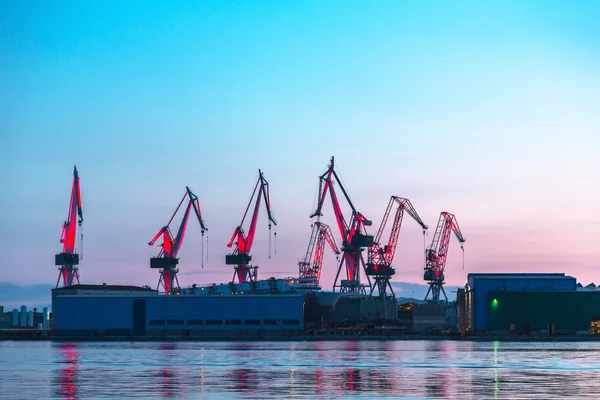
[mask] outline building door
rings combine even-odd
[[[144,335],[146,332],[146,300],[137,299],[133,301],[133,332],[132,330],[133,335]]]

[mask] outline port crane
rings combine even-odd
[[[372,225],[371,221],[367,219],[364,215],[357,211],[349,197],[338,176],[334,169],[334,157],[331,157],[330,163],[326,172],[319,177],[319,185],[318,204],[316,209],[310,216],[310,218],[323,216],[322,209],[327,194],[329,191],[337,224],[341,235],[342,241],[341,251],[342,255],[334,283],[333,290],[339,287],[340,292],[352,292],[365,293],[364,285],[360,285],[360,266],[365,267],[362,251],[373,244],[373,236],[367,234],[366,227]],[[349,225],[345,220],[334,187],[334,178],[339,186],[352,211],[352,214]],[[344,265],[346,266],[346,279],[338,282],[339,275]],[[369,287],[371,283],[368,274]]]
[[[158,283],[157,290],[162,286],[165,294],[170,294],[174,291],[180,288],[177,276],[179,259],[177,255],[180,249],[185,235],[190,214],[192,208],[200,224],[202,236],[202,260],[204,257],[203,253],[204,243],[204,235],[207,230],[203,218],[198,198],[186,185],[186,191],[172,216],[167,224],[159,230],[149,243],[149,246],[153,246],[158,239],[162,237],[161,250],[157,257],[150,258],[150,268],[155,269],[159,269],[160,274]],[[174,238],[170,229],[170,225],[187,197],[188,203],[176,236]]]
[[[463,253],[463,261],[464,259],[464,248],[463,244],[465,240],[458,225],[456,218],[453,214],[446,212],[441,212],[432,242],[425,251],[426,264],[424,270],[424,280],[429,282],[429,288],[424,300],[427,300],[431,292],[433,302],[438,304],[441,291],[447,303],[447,297],[443,287],[445,277],[444,273],[451,233],[453,232],[457,238],[461,246]]]
[[[403,218],[405,211],[421,226],[424,236],[428,227],[421,219],[411,203],[409,199],[403,198],[396,196],[391,196],[380,226],[373,243],[368,250],[368,259],[367,263],[366,274],[374,278],[374,282],[371,287],[371,296],[376,288],[386,308],[386,316],[388,315],[387,308],[387,288],[391,291],[391,296],[395,301],[395,295],[390,282],[391,277],[395,274],[395,270],[391,265],[396,251],[398,240]],[[382,245],[382,236],[391,213],[395,206],[396,210],[387,245]]]
[[[250,266],[249,263],[252,258],[250,252],[254,241],[261,201],[261,198],[264,198],[268,218],[269,240],[269,259],[271,256],[271,233],[272,225],[278,225],[272,214],[271,208],[269,184],[259,168],[259,176],[247,207],[240,224],[235,230],[227,246],[230,248],[235,246],[233,252],[226,256],[226,265],[235,265],[232,282],[235,282],[237,276],[238,283],[253,282],[257,281],[257,270],[258,266]],[[244,222],[255,196],[256,200],[247,236],[243,227]]]
[[[339,256],[340,252],[336,244],[330,227],[326,224],[320,222],[316,222],[313,224],[311,236],[305,257],[298,263],[299,267],[299,278],[315,278],[318,285],[322,269],[323,256],[326,242],[327,242],[335,254]]]
[[[73,285],[75,281],[79,284],[79,277],[78,266],[80,257],[75,248],[77,226],[81,227],[83,222],[80,181],[76,166],[74,166],[72,188],[69,209],[67,219],[63,225],[60,241],[63,245],[63,251],[55,256],[55,265],[59,266],[59,274],[56,286],[58,288],[62,276],[63,287]],[[82,246],[83,234],[81,234],[80,247]]]

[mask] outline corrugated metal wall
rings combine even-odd
[[[488,291],[495,290],[501,289],[506,290],[533,291],[545,290],[552,291],[576,291],[576,279],[566,276],[559,278],[546,279],[533,275],[529,276],[525,275],[515,274],[515,278],[507,278],[509,274],[503,276],[495,277],[491,275],[487,277],[479,277],[470,278],[469,284],[471,289],[470,297],[471,307],[473,314],[473,326],[476,331],[485,331],[490,329],[490,322],[489,317],[490,307],[488,299]]]
[[[134,319],[136,322],[135,330],[137,334],[151,334],[171,331],[180,333],[184,331],[253,330],[284,330],[303,329],[303,307],[304,295],[279,296],[270,295],[168,296],[55,296],[53,305],[54,329],[59,332],[85,335],[96,334],[100,331],[109,331],[127,334],[134,328]],[[145,300],[145,310],[143,303],[138,301],[134,316],[134,300]],[[145,321],[145,329],[140,326],[140,317]],[[108,334],[112,332],[102,332]]]
[[[590,327],[591,318],[600,317],[600,292],[535,292],[513,291],[489,291],[488,307],[490,311],[490,329],[497,331],[509,331],[511,323],[516,325],[516,330],[520,332],[546,330],[551,323],[555,333],[573,333],[586,330]],[[496,298],[496,305],[492,307],[491,302]]]

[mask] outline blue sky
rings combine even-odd
[[[435,225],[440,211],[455,212],[466,239],[465,270],[456,242],[450,249],[447,277],[449,284],[464,284],[467,271],[568,272],[584,282],[599,281],[600,151],[600,2],[567,2],[318,1],[278,2],[66,2],[0,3],[0,168],[0,215],[4,281],[16,283],[55,283],[57,274],[52,255],[60,251],[59,234],[67,211],[73,163],[80,169],[84,209],[84,249],[80,275],[84,282],[155,284],[158,276],[148,268],[148,258],[157,252],[146,244],[169,217],[188,184],[199,196],[209,231],[210,261],[200,269],[200,228],[193,223],[181,251],[181,284],[228,281],[233,273],[224,263],[225,246],[244,210],[260,167],[271,184],[273,208],[278,224],[277,256],[267,259],[266,214],[262,214],[253,254],[263,277],[294,274],[308,242],[318,180],[332,154],[357,208],[378,225],[390,195],[409,197],[426,224]],[[405,220],[396,257],[397,280],[421,283],[423,241],[416,222]],[[329,255],[322,278],[327,287],[333,282],[336,261]],[[334,225],[330,205],[322,221]]]

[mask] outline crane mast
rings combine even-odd
[[[249,263],[252,258],[250,254],[254,240],[260,208],[261,198],[264,199],[269,222],[268,226],[269,232],[269,259],[271,256],[271,234],[272,224],[277,225],[276,221],[273,216],[271,210],[269,183],[268,183],[259,168],[259,176],[253,192],[241,222],[234,232],[227,246],[230,248],[235,245],[234,251],[230,254],[226,256],[226,265],[235,265],[234,269],[233,282],[237,279],[238,283],[255,282],[257,278],[257,270],[258,266],[250,266]],[[256,195],[256,200],[247,236],[243,228],[244,221]]]
[[[204,248],[204,234],[207,230],[203,218],[198,198],[186,185],[186,191],[168,223],[160,229],[149,243],[149,246],[153,246],[158,239],[162,237],[161,249],[157,257],[150,258],[150,268],[155,269],[159,269],[160,274],[157,289],[162,286],[165,294],[170,294],[174,291],[178,290],[180,286],[177,278],[179,258],[177,256],[182,244],[186,231],[191,210],[193,210],[200,224],[203,242],[202,243]],[[171,232],[170,225],[184,202],[188,197],[188,203],[186,208],[176,236],[174,237]]]
[[[72,188],[70,202],[67,219],[63,224],[60,241],[63,245],[63,251],[55,256],[55,265],[59,266],[59,274],[56,286],[58,288],[62,276],[63,287],[73,285],[75,281],[79,284],[79,279],[78,266],[80,257],[75,248],[77,225],[81,227],[83,222],[80,183],[78,172],[76,166],[74,166]]]
[[[342,240],[342,255],[334,283],[333,290],[339,287],[340,292],[365,292],[364,285],[360,285],[360,265],[365,269],[365,264],[362,255],[364,248],[371,246],[373,242],[373,236],[367,234],[366,227],[373,223],[358,212],[354,206],[334,169],[334,157],[331,157],[331,161],[326,172],[319,177],[319,191],[317,208],[310,218],[323,216],[322,209],[327,194],[329,191],[335,216]],[[349,225],[345,220],[340,206],[334,186],[334,179],[339,186],[352,211],[352,214]],[[344,265],[346,266],[346,279],[342,280],[338,283],[339,276]],[[368,274],[369,287],[371,283]]]
[[[315,278],[318,285],[320,281],[325,243],[327,242],[335,254],[339,256],[340,252],[336,244],[329,226],[320,222],[314,222],[311,236],[305,257],[298,263],[299,267],[299,278]]]
[[[465,240],[458,225],[456,218],[453,214],[446,212],[441,212],[432,242],[429,247],[425,250],[426,262],[424,276],[424,280],[428,281],[429,288],[424,300],[427,300],[431,292],[433,302],[438,303],[441,291],[447,303],[447,297],[443,287],[445,277],[444,273],[451,233],[454,233],[458,240],[464,255],[464,248],[463,244]]]
[[[378,231],[375,237],[373,245],[369,247],[368,254],[367,271],[367,275],[374,277],[374,282],[371,288],[371,296],[377,287],[380,298],[384,298],[383,303],[387,306],[386,296],[388,287],[391,293],[391,297],[395,300],[395,295],[390,282],[391,277],[395,274],[395,269],[391,266],[396,250],[404,213],[408,213],[421,227],[424,235],[428,227],[421,219],[409,200],[408,199],[395,196],[391,196]],[[389,217],[395,205],[396,210],[389,238],[387,245],[382,245],[381,240],[389,218]]]

